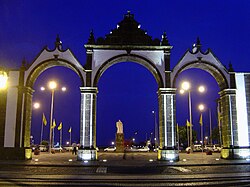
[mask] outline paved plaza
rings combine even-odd
[[[69,152],[51,154],[42,152],[40,155],[33,155],[33,159],[24,161],[10,160],[9,161],[3,160],[0,161],[0,186],[63,186],[184,186],[206,186],[210,185],[217,186],[248,186],[250,179],[249,175],[250,169],[250,161],[246,160],[230,160],[220,159],[220,153],[214,153],[211,155],[206,155],[206,153],[191,153],[193,154],[180,153],[180,162],[157,161],[157,153],[153,152],[134,152],[126,153],[125,158],[123,153],[109,152],[98,152],[98,161],[77,161],[77,156]]]
[[[98,152],[98,161],[77,161],[77,156],[69,152],[50,154],[47,152],[41,152],[40,155],[33,155],[32,160],[22,161],[0,161],[2,165],[3,164],[22,164],[33,165],[31,164],[40,165],[83,165],[81,164],[92,166],[104,165],[109,166],[127,166],[131,165],[135,166],[154,165],[177,165],[175,166],[182,165],[209,165],[246,164],[250,164],[250,160],[228,160],[220,158],[220,153],[214,153],[211,155],[206,155],[206,153],[200,153],[202,152],[188,154],[186,153],[180,153],[180,160],[177,162],[157,161],[157,153],[153,152],[149,152],[141,153],[137,152],[129,153],[123,154],[125,153],[107,152]]]

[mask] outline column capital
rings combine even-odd
[[[33,94],[35,90],[30,87],[23,87],[25,93],[28,94],[32,95]],[[21,89],[23,88],[19,87],[17,88]]]
[[[175,88],[159,88],[158,93],[157,91],[158,95],[169,94],[174,94],[175,95],[176,94],[176,90],[178,89]]]
[[[220,97],[222,97],[226,95],[235,95],[236,93],[236,89],[225,89],[219,92]]]
[[[81,94],[82,93],[90,93],[94,94],[98,93],[98,88],[96,87],[80,87]]]

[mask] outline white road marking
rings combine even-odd
[[[183,167],[170,167],[170,168],[180,171],[184,173],[190,172],[192,171]]]
[[[107,167],[99,167],[96,169],[96,173],[107,173]]]

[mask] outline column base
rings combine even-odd
[[[97,160],[97,153],[96,149],[79,149],[77,152],[77,160],[79,161],[90,160],[88,161],[92,160],[95,161],[93,160]]]
[[[229,148],[223,148],[221,151],[221,158],[226,159],[250,159],[250,147],[231,147]]]
[[[163,149],[159,149],[158,152],[158,160],[167,161],[175,161],[175,162],[179,161],[179,151],[177,150],[171,150]]]
[[[27,160],[32,159],[32,150],[29,148],[25,148],[9,147],[0,147],[0,160]]]

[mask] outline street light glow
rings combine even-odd
[[[203,104],[199,104],[198,107],[199,110],[202,111],[206,108],[205,107]]]
[[[2,71],[0,71],[0,89],[5,89],[7,87],[7,83],[8,77],[6,72]]]
[[[199,86],[198,89],[198,91],[202,93],[205,92],[205,87],[203,86]]]
[[[35,102],[33,106],[35,109],[36,109],[40,108],[40,104],[41,103]]]
[[[189,82],[185,81],[184,81],[181,86],[181,87],[184,91],[188,91],[189,90],[191,86]]]
[[[180,92],[180,94],[184,94],[185,93],[184,89],[181,89]]]
[[[48,87],[52,90],[53,90],[57,87],[57,83],[54,81],[50,81],[48,85]]]
[[[62,87],[61,89],[63,92],[67,90],[66,87]]]
[[[40,90],[43,91],[45,90],[45,87],[41,87]]]

